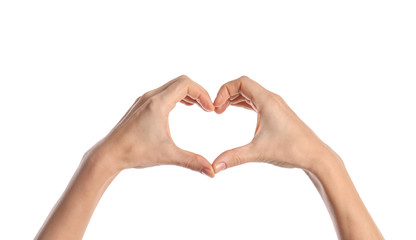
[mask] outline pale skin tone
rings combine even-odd
[[[328,146],[317,137],[313,132],[290,108],[280,96],[267,90],[256,82],[244,76],[223,85],[220,89],[214,102],[212,102],[207,92],[200,86],[185,76],[181,76],[160,87],[146,93],[137,100],[108,135],[87,151],[67,188],[51,212],[35,239],[82,239],[84,233],[95,208],[104,192],[111,182],[122,170],[130,168],[141,168],[166,164],[182,166],[202,173],[210,177],[228,168],[249,162],[266,162],[277,166],[303,169],[315,185],[325,203],[330,214],[339,239],[384,239],[360,198],[348,174],[341,158]],[[256,111],[258,118],[254,139],[247,145],[226,151],[218,156],[212,164],[202,156],[179,148],[174,143],[170,135],[168,121],[169,113],[178,102],[188,105],[196,104],[206,111],[224,112],[230,105],[242,107]]]

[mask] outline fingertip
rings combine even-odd
[[[201,174],[208,176],[208,177],[213,178],[215,175],[215,171],[211,164],[207,161],[206,163],[207,163],[205,167],[204,165],[201,171],[200,170]]]
[[[200,155],[196,154],[196,158],[199,163],[200,169],[200,173],[209,177],[212,178],[215,176],[215,171],[212,166],[210,162],[204,157]],[[202,166],[202,170],[201,168]]]
[[[224,170],[228,167],[227,166],[225,162],[219,162],[215,163],[214,167],[213,165],[214,171],[215,173],[219,173],[219,172]]]
[[[218,114],[221,114],[220,109],[216,107],[214,111]]]
[[[215,107],[211,101],[210,107],[209,105],[209,110],[212,111],[216,110],[215,109]]]
[[[211,101],[209,104],[205,106],[205,109],[209,112],[216,110],[215,109],[214,105],[213,105]]]
[[[222,113],[226,110],[229,105],[230,102],[228,102],[230,101],[226,102],[222,105],[218,107],[215,107],[215,111],[217,114],[221,114]]]
[[[215,107],[212,100],[210,96],[208,94],[208,100],[207,105],[208,103],[208,109],[209,111],[213,111],[215,108]]]
[[[223,105],[226,99],[224,95],[221,90],[220,90],[217,95],[215,100],[214,100],[213,104],[215,107],[219,107],[219,106]]]
[[[214,178],[215,174],[215,172],[212,168],[212,167],[210,168],[205,168],[201,170],[201,172],[202,174],[207,176],[211,178]]]
[[[220,103],[221,99],[219,96],[217,96],[213,103],[214,107],[217,107],[221,105]]]
[[[209,96],[209,95],[205,96],[201,96],[200,99],[197,99],[198,103],[200,103],[200,104],[204,110],[209,112],[215,110],[215,108],[210,97]]]
[[[227,159],[227,151],[222,153],[218,156],[217,157],[212,164],[212,167],[215,173],[216,174],[220,172],[221,171],[225,170],[228,166],[226,163]]]
[[[203,110],[207,112],[211,112],[215,110],[215,107],[213,107],[207,106],[201,103],[199,103],[199,105]]]
[[[250,144],[246,144],[246,145],[232,149],[226,151],[222,153],[216,158],[212,164],[213,167],[216,174],[226,169],[249,162],[254,160],[253,155],[253,151],[249,145]]]

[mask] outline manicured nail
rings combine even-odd
[[[215,172],[217,173],[225,169],[226,169],[226,164],[224,163],[220,163],[216,165],[215,166]]]
[[[209,177],[211,177],[211,170],[206,168],[205,168],[200,172],[203,174]]]

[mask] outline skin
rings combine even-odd
[[[327,145],[317,137],[311,129],[295,114],[280,96],[267,90],[258,83],[244,76],[229,82],[221,87],[214,102],[215,110],[219,114],[225,111],[229,105],[243,107],[257,112],[257,124],[254,137],[249,144],[233,149],[224,152],[218,156],[212,165],[217,173],[225,169],[249,162],[266,162],[280,167],[295,168],[300,168],[304,170],[316,187],[325,203],[330,214],[339,239],[384,239],[362,201],[350,178],[341,158]]]
[[[85,153],[79,166],[65,191],[52,210],[35,239],[82,239],[89,221],[101,197],[111,182],[122,170],[130,168],[141,168],[167,164],[185,167],[212,177],[217,173],[231,167],[250,162],[266,162],[280,167],[301,168],[310,178],[323,198],[334,223],[339,239],[384,239],[360,198],[350,178],[340,157],[318,138],[309,127],[299,119],[279,95],[270,92],[254,81],[244,76],[223,85],[220,89],[214,102],[212,102],[206,90],[185,76],[181,76],[139,97],[115,127],[100,141]],[[224,112],[229,105],[242,107],[256,111],[258,118],[254,139],[247,145],[226,151],[218,156],[211,165],[203,156],[176,147],[170,135],[168,117],[170,112],[178,102],[188,105],[196,104],[206,111]]]
[[[215,110],[207,91],[185,76],[181,76],[156,89],[150,91],[139,97],[115,127],[100,141],[84,154],[79,167],[72,178],[67,188],[52,210],[35,239],[82,239],[90,219],[101,197],[111,182],[123,169],[134,168],[142,168],[166,164],[182,166],[214,178],[214,171],[210,162],[200,155],[180,149],[174,143],[169,132],[168,117],[169,113],[179,101],[187,105],[197,104],[207,111]]]

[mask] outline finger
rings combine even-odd
[[[189,102],[196,103],[197,103],[197,101],[189,96],[187,96],[182,100],[185,100]]]
[[[238,96],[240,97],[234,98],[234,99],[230,101],[230,105],[244,107],[254,111],[257,112],[257,110],[251,100],[243,96]]]
[[[154,89],[143,94],[143,95],[136,99],[136,100],[122,118],[117,124],[116,126],[123,122],[130,117],[130,115],[136,111],[146,100],[155,95],[159,93],[164,90],[173,83],[176,79],[172,79],[172,80],[166,83],[158,88]]]
[[[217,173],[228,168],[243,164],[249,162],[256,161],[256,158],[254,149],[252,143],[249,143],[249,144],[229,150],[226,151],[220,154],[215,160],[212,164],[213,167],[215,171],[215,173]]]
[[[223,113],[229,105],[237,106],[238,107],[242,107],[249,110],[253,110],[253,111],[257,112],[257,110],[254,105],[253,105],[251,101],[247,100],[243,101],[231,101],[227,100],[227,102],[221,106],[215,108],[215,112],[219,114]]]
[[[207,111],[204,106],[203,107],[201,103],[198,99],[194,99],[192,96],[188,95],[186,95],[188,96],[183,99],[185,99],[189,101],[189,102],[193,102],[194,103],[202,109],[202,110]]]
[[[177,149],[175,155],[175,159],[172,164],[173,164],[187,168],[192,170],[197,171],[212,178],[216,175],[215,174],[214,170],[210,162],[206,159],[200,155],[178,148]]]
[[[239,93],[231,96],[230,96],[229,100],[232,101],[241,97],[244,97]]]
[[[207,91],[199,85],[187,77],[185,76],[181,76],[161,93],[160,92],[162,100],[164,101],[168,111],[172,110],[176,103],[188,96],[196,101],[204,110],[209,111],[215,110],[214,107]]]
[[[230,104],[230,100],[228,99],[224,104],[218,107],[215,107],[215,112],[219,114],[223,113],[227,108]]]
[[[221,87],[219,91],[213,104],[216,107],[222,106],[230,97],[239,94],[248,99],[252,101],[257,110],[260,107],[264,104],[264,100],[267,98],[266,94],[268,91],[259,84],[253,80],[245,76],[244,76],[235,80],[228,82]]]
[[[199,103],[195,100],[187,96],[188,97],[186,97],[183,99],[182,100],[187,102],[190,103],[194,104],[198,104]]]
[[[250,100],[248,99],[243,96],[239,94],[239,95],[232,97],[234,96],[229,97],[231,98],[229,99],[231,104],[248,101]]]
[[[256,110],[252,108],[254,107],[246,102],[241,102],[232,104],[231,105],[244,108],[250,110],[256,111]]]
[[[142,99],[144,101],[145,101],[155,95],[163,91],[172,84],[173,84],[176,79],[173,79],[171,80],[159,87],[143,94]]]
[[[195,103],[184,100],[179,101],[185,105],[190,106],[195,105],[193,104]]]
[[[190,106],[195,104],[201,108],[201,109],[205,110],[201,105],[200,103],[188,96],[181,100],[181,103],[186,104],[184,105]]]

